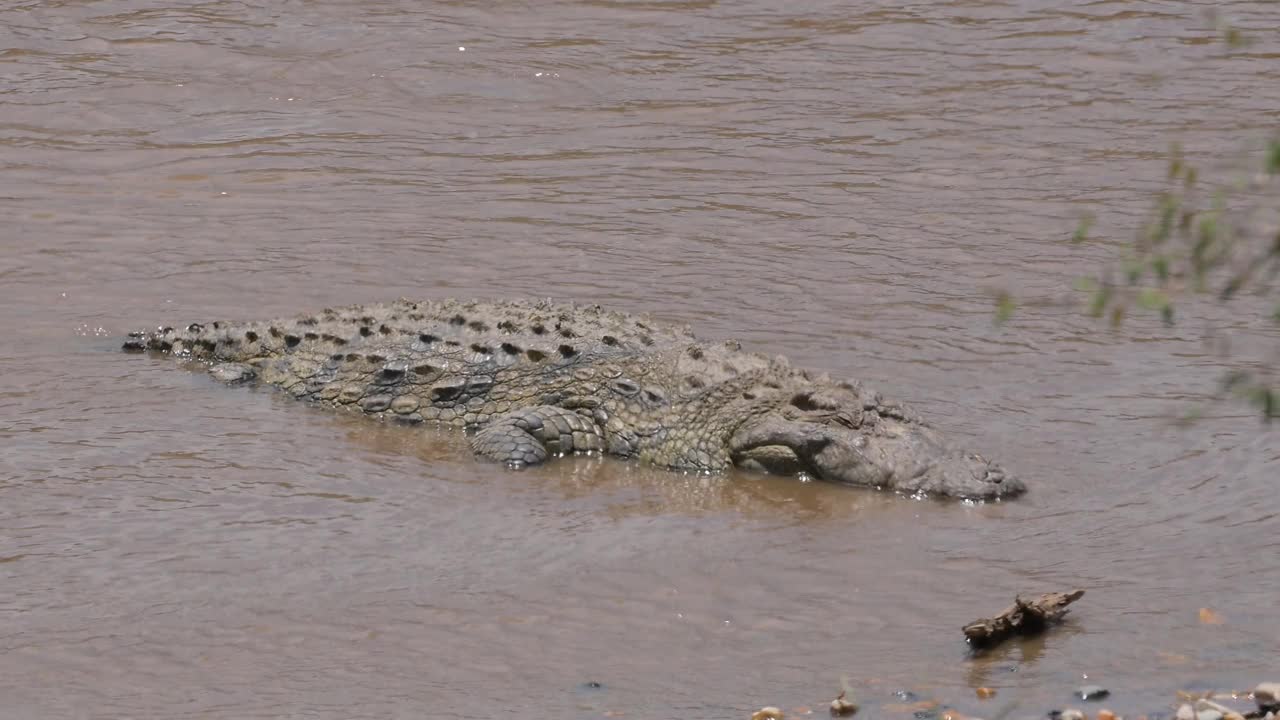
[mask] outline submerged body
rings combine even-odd
[[[279,320],[206,323],[130,335],[123,348],[164,352],[209,362],[214,376],[227,382],[258,381],[279,387],[297,397],[407,423],[435,422],[475,430],[470,443],[479,455],[516,467],[538,463],[558,454],[598,452],[679,470],[718,472],[735,465],[781,473],[801,473],[844,484],[966,499],[998,499],[1022,494],[1025,485],[979,455],[952,448],[914,414],[856,382],[837,381],[793,367],[785,360],[742,351],[736,343],[703,343],[685,328],[599,308],[541,302],[471,301],[418,302],[402,299],[393,303],[357,305]]]

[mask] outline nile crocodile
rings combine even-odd
[[[255,381],[279,387],[295,397],[406,423],[436,423],[466,428],[476,454],[517,468],[567,453],[602,453],[684,471],[717,472],[737,466],[915,494],[974,499],[1000,499],[1022,494],[1026,485],[983,457],[951,447],[913,412],[862,385],[791,367],[785,358],[742,351],[736,342],[711,343],[698,340],[687,328],[590,306],[518,301],[401,301],[349,306],[286,319],[200,323],[129,334],[125,350],[150,350],[206,362],[214,376],[228,383]]]

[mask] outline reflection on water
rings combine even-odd
[[[1275,677],[1272,600],[1280,588],[1274,488],[1280,444],[1243,409],[1228,407],[1190,431],[1166,419],[1210,388],[1219,362],[1192,329],[1134,325],[1131,339],[1048,309],[1026,308],[1011,327],[994,328],[986,286],[1053,295],[1112,251],[1106,241],[1075,248],[1063,242],[1082,214],[1095,213],[1098,237],[1122,238],[1136,226],[1162,173],[1160,152],[1176,138],[1193,158],[1218,158],[1274,124],[1278,15],[1268,2],[1215,5],[1256,42],[1228,54],[1199,3],[1104,2],[1069,9],[1046,3],[947,2],[913,6],[811,2],[616,2],[476,3],[99,0],[11,3],[0,9],[0,192],[7,220],[0,238],[0,576],[4,585],[0,717],[488,717],[531,709],[568,717],[742,717],[763,704],[823,706],[847,673],[873,704],[904,688],[991,715],[971,689],[990,685],[1021,714],[1062,706],[1083,675],[1111,687],[1118,712],[1160,710],[1176,686],[1239,687]],[[116,352],[116,337],[140,325],[278,314],[399,296],[553,296],[648,312],[837,374],[860,377],[912,402],[948,435],[1005,461],[1033,487],[1026,499],[988,507],[920,501],[748,474],[694,477],[598,459],[574,459],[515,474],[473,461],[459,437],[368,423],[303,407],[271,391],[221,388],[201,374]],[[1089,591],[1060,632],[968,660],[958,628],[1023,593],[1071,587]],[[1198,608],[1214,608],[1224,624],[1200,625]]]

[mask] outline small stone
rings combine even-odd
[[[1260,684],[1254,689],[1253,694],[1255,702],[1261,712],[1275,712],[1280,713],[1280,683],[1272,682],[1265,682]]]
[[[994,697],[998,693],[995,689],[987,687],[978,687],[975,692],[978,698],[983,699],[988,699]]]
[[[840,693],[842,694],[830,703],[830,713],[835,716],[845,716],[852,715],[857,712],[858,706],[845,698],[845,693]]]
[[[1190,704],[1183,703],[1185,704],[1180,705],[1175,714],[1175,720],[1196,720],[1196,712]]]
[[[1060,712],[1058,716],[1058,720],[1086,720],[1086,716],[1081,710],[1073,708],[1068,708]]]
[[[1096,720],[1116,720],[1116,716],[1111,710],[1103,709],[1098,712],[1096,716]]]
[[[751,720],[784,720],[785,716],[781,709],[771,706],[761,708],[761,709],[752,714]]]
[[[1196,712],[1196,720],[1223,720],[1223,713],[1215,709],[1206,709]]]
[[[1223,619],[1219,613],[1209,608],[1200,608],[1198,613],[1199,621],[1202,624],[1216,625],[1223,624]]]
[[[1109,690],[1103,687],[1096,685],[1086,685],[1077,689],[1076,694],[1081,700],[1089,701],[1100,700],[1109,696]]]

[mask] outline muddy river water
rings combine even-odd
[[[847,674],[872,706],[908,689],[984,717],[1038,718],[1086,681],[1111,687],[1110,707],[1130,714],[1168,710],[1175,688],[1239,687],[1279,678],[1280,438],[1241,406],[1215,406],[1204,423],[1181,429],[1168,420],[1211,389],[1223,365],[1191,326],[1140,321],[1116,335],[1079,314],[1033,305],[996,328],[988,288],[1049,297],[1110,256],[1143,218],[1173,139],[1197,159],[1223,158],[1273,127],[1280,102],[1280,9],[1273,3],[993,0],[922,3],[730,0],[363,1],[9,0],[0,13],[0,718],[741,718],[762,705],[824,710]],[[267,390],[229,389],[162,360],[115,352],[123,332],[157,324],[272,315],[401,296],[557,297],[647,312],[833,373],[866,379],[912,404],[950,436],[1000,459],[1032,486],[1025,499],[987,506],[930,502],[749,474],[697,478],[592,458],[515,473],[474,461],[457,437],[314,410]],[[1016,593],[1084,587],[1074,620],[1043,640],[968,661],[959,627],[1002,608]],[[1231,53],[1205,12],[1214,6],[1255,41]],[[1096,215],[1096,241],[1075,247],[1065,241],[1082,214]],[[912,717],[892,706],[875,717]]]

